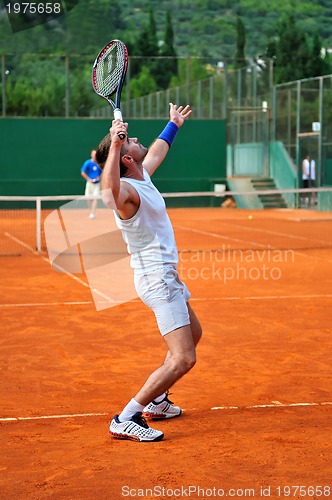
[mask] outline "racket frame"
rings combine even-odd
[[[128,53],[126,45],[120,40],[114,39],[109,42],[100,52],[96,58],[92,70],[92,85],[94,90],[97,94],[105,99],[111,105],[113,109],[114,119],[117,119],[123,121],[123,118],[120,105],[121,95],[123,87],[128,66]],[[105,54],[111,46],[116,44],[117,45],[121,45],[124,53],[125,57],[124,63],[120,78],[118,83],[114,89],[111,93],[106,95],[98,91],[98,87],[96,83],[97,66],[103,58]],[[115,94],[115,102],[110,98]]]

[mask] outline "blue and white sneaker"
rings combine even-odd
[[[168,393],[166,393],[165,398],[160,402],[153,401],[146,406],[143,411],[143,417],[153,419],[151,420],[167,419],[177,417],[181,415],[182,411],[180,407],[173,405],[173,402],[168,399]]]
[[[120,422],[118,415],[115,415],[111,422],[109,430],[109,434],[113,437],[119,439],[126,439],[136,441],[144,442],[148,442],[159,441],[163,439],[164,435],[161,431],[156,430],[149,427],[144,418],[141,412],[137,412],[129,421]]]

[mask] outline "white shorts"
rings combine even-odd
[[[160,268],[148,274],[136,274],[134,279],[136,291],[141,299],[148,307],[152,309],[155,315],[160,332],[163,336],[176,329],[190,324],[190,321],[187,303],[191,295],[186,286],[179,278],[177,270],[171,266],[164,268]]]
[[[100,192],[100,182],[96,183],[88,182],[86,182],[85,191],[85,196],[98,196]]]

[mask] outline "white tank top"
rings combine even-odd
[[[153,184],[147,171],[143,168],[144,181],[126,178],[121,178],[121,181],[127,182],[133,186],[138,193],[140,200],[140,205],[138,210],[132,218],[125,220],[121,219],[116,211],[114,211],[116,223],[122,233],[123,238],[127,245],[128,252],[131,256],[131,266],[138,275],[167,265],[177,266],[178,260],[178,255],[172,226],[166,210],[165,201],[157,189]]]

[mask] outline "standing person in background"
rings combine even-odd
[[[315,160],[311,159],[309,162],[309,187],[311,188],[315,188],[316,186],[315,164]],[[312,193],[310,193],[310,197],[309,202],[314,205],[316,204],[316,193],[314,192]]]
[[[315,161],[311,158],[309,154],[305,158],[302,163],[302,174],[303,188],[310,188],[315,187]],[[304,193],[303,199],[305,200],[307,205],[310,206],[311,202],[315,205],[316,198],[315,193]]]
[[[89,160],[85,161],[81,169],[81,173],[82,177],[86,180],[85,196],[98,196],[100,193],[100,185],[101,175],[102,171],[96,161],[96,149],[92,149]],[[93,200],[89,200],[88,204],[90,211],[89,217],[92,219],[96,217],[97,199]]]

